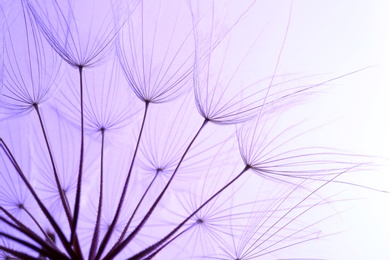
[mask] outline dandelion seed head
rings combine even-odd
[[[4,58],[3,62],[4,66],[4,75],[2,87],[2,99],[0,104],[3,109],[3,113],[16,114],[20,114],[27,113],[39,105],[43,104],[53,96],[58,86],[58,79],[61,73],[61,63],[46,42],[38,32],[38,31],[23,8],[18,14],[12,24],[4,24]],[[22,30],[15,29],[20,27]]]
[[[153,5],[147,1],[141,1],[134,11],[122,30],[117,51],[122,68],[129,85],[139,99],[145,102],[158,103],[171,101],[191,90],[191,86],[190,81],[193,69],[194,50],[193,35],[193,28],[191,18],[191,14],[185,3],[177,3],[173,1],[153,3]],[[169,9],[166,7],[172,2]]]
[[[112,57],[115,39],[121,26],[124,13],[119,11],[121,10],[125,12],[119,1],[85,1],[81,2],[77,1],[49,1],[28,0],[24,1],[29,13],[52,47],[58,54],[63,59],[74,68],[86,68],[98,66]]]
[[[296,22],[302,18],[294,2],[272,4],[251,0],[238,2],[189,0],[182,2],[175,0],[154,1],[90,0],[30,0],[6,1],[0,7],[0,74],[1,78],[0,153],[0,258],[11,259],[235,259],[278,259],[332,255],[327,244],[344,226],[342,213],[352,205],[350,197],[342,195],[339,190],[356,188],[378,192],[374,187],[359,183],[354,174],[372,172],[374,158],[329,147],[322,134],[323,122],[313,128],[320,111],[310,111],[309,102],[334,81],[348,78],[359,70],[322,80],[320,76],[289,67],[291,57],[304,58],[289,41],[294,38]],[[309,248],[323,248],[325,252],[309,252]],[[302,35],[310,42],[309,32]],[[327,103],[324,111],[332,111]]]

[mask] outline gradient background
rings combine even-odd
[[[330,142],[334,142],[335,146],[357,152],[390,158],[390,15],[390,3],[386,1],[302,1],[298,0],[293,3],[292,16],[286,46],[283,53],[281,68],[287,67],[295,72],[342,74],[369,66],[376,66],[369,69],[336,81],[319,102],[311,103],[313,107],[312,113],[318,115],[320,121],[335,120],[326,127]],[[366,199],[355,203],[357,206],[341,214],[346,232],[330,239],[327,255],[335,259],[390,259],[390,195],[356,189],[351,193],[357,197]],[[361,176],[362,183],[375,187],[390,190],[390,169],[388,164],[377,172],[368,172],[365,176]],[[309,250],[326,252],[325,248],[309,248]]]
[[[305,108],[302,113],[313,121],[313,125],[326,124],[321,135],[329,145],[357,153],[387,158],[379,160],[384,166],[375,171],[358,175],[352,181],[366,186],[390,191],[390,115],[390,2],[383,0],[322,0],[297,0],[290,6],[291,1],[258,1],[239,26],[240,30],[238,39],[244,39],[253,42],[255,38],[259,37],[253,49],[255,54],[247,60],[247,65],[268,75],[275,69],[275,64],[288,26],[288,32],[278,68],[278,73],[296,73],[306,75],[320,75],[321,79],[335,77],[368,67],[372,67],[330,83],[314,101],[310,103],[310,109]],[[341,235],[323,239],[316,248],[309,244],[296,247],[296,251],[305,252],[310,256],[323,257],[334,259],[390,259],[390,195],[348,186],[342,187],[347,197],[362,198],[362,200],[353,201],[349,210],[340,214],[341,221],[336,222],[341,230],[346,230]],[[241,1],[238,5],[233,4],[228,7],[232,17],[243,11],[250,2]],[[240,41],[237,41],[237,48],[241,49]],[[288,18],[291,10],[291,19],[288,25]]]

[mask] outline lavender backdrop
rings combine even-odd
[[[2,258],[80,259],[84,258],[155,259],[387,259],[390,227],[389,130],[389,41],[390,37],[389,5],[384,1],[239,1],[148,1],[96,0],[78,1],[2,0],[0,7],[1,27],[0,98],[0,250]]]

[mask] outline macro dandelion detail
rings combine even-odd
[[[342,231],[335,223],[354,202],[353,198],[339,195],[343,189],[356,189],[386,196],[388,189],[367,183],[356,177],[373,173],[379,157],[365,155],[336,146],[321,136],[328,123],[315,121],[322,111],[313,110],[309,104],[332,90],[332,85],[374,69],[367,64],[327,76],[313,70],[306,74],[291,67],[285,60],[292,60],[288,36],[294,33],[295,1],[278,1],[279,7],[258,1],[245,1],[239,4],[226,1],[178,1],[114,0],[110,1],[40,0],[4,1],[0,6],[0,258],[5,259],[299,259],[331,257],[321,245]],[[315,252],[302,250],[305,246],[319,249]]]

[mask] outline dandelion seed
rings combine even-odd
[[[121,27],[121,18],[123,18],[123,14],[117,12],[122,10],[117,2],[95,1],[85,1],[81,2],[69,1],[55,1],[23,0],[36,23],[54,50],[68,63],[73,67],[77,68],[82,67],[84,68],[96,66],[103,63],[112,53],[115,39]]]
[[[191,87],[190,81],[193,69],[194,50],[193,35],[193,31],[190,13],[184,2],[179,4],[174,1],[168,2],[157,1],[152,4],[147,1],[141,1],[132,14],[121,33],[120,42],[117,51],[122,68],[130,86],[136,95],[143,101],[148,101],[152,103],[158,103],[170,101],[183,94],[189,91]]]
[[[287,122],[288,112],[284,111],[281,115],[272,117],[260,114],[257,119],[244,124],[238,128],[237,135],[241,156],[245,164],[262,177],[281,181],[294,183],[303,179],[326,181],[343,171],[357,164],[359,156],[340,152],[317,145],[312,141],[312,146],[305,146],[304,142],[300,140],[303,136],[307,137],[311,131],[300,132],[296,130],[304,126],[304,122],[285,128],[277,127],[280,123]],[[276,129],[285,129],[281,131],[276,131]],[[279,151],[282,147],[283,151]]]
[[[72,241],[74,240],[75,232],[77,225],[79,213],[83,171],[84,153],[84,122],[83,79],[83,69],[89,67],[97,66],[107,60],[112,52],[115,39],[121,27],[121,22],[115,17],[121,16],[118,12],[122,10],[117,3],[109,2],[101,2],[100,8],[95,8],[96,1],[90,2],[82,2],[72,3],[69,1],[64,2],[52,1],[44,5],[38,1],[24,1],[31,15],[52,47],[66,62],[79,71],[80,93],[80,114],[81,136],[79,170],[76,199],[72,224]],[[97,25],[95,20],[100,20],[99,17],[104,17],[101,24]],[[85,15],[86,10],[92,11],[89,15]]]
[[[39,106],[44,103],[53,96],[58,86],[57,78],[59,78],[61,71],[61,62],[57,59],[57,55],[51,51],[46,42],[40,35],[37,29],[24,9],[21,9],[17,18],[12,24],[8,25],[4,35],[4,77],[2,87],[2,101],[1,106],[3,109],[3,113],[18,114],[24,114],[34,109],[34,106]],[[22,31],[16,29],[22,27]]]
[[[116,135],[119,139],[123,133],[123,129],[135,121],[134,117],[138,115],[141,110],[138,100],[134,98],[121,74],[117,64],[114,60],[108,62],[107,66],[95,68],[94,70],[88,72],[85,78],[85,102],[84,106],[85,124],[85,129],[87,133],[94,135],[101,135],[102,128],[108,134],[107,137],[109,138]],[[79,94],[74,86],[77,86],[77,82],[75,82],[70,71],[66,79],[66,87],[62,88],[56,99],[56,105],[60,111],[58,113],[66,119],[72,124],[78,120],[80,113],[80,109],[78,105],[80,99]],[[74,125],[78,128],[80,126]]]

